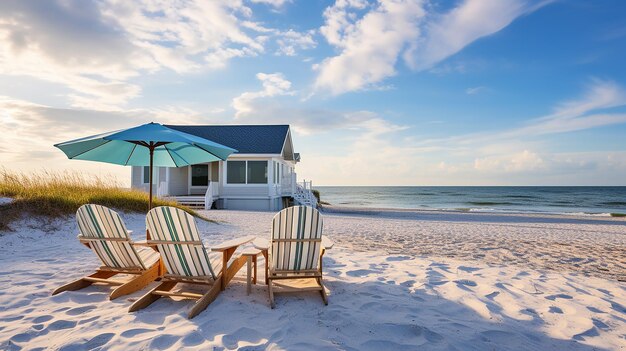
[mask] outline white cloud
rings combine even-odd
[[[282,7],[285,4],[289,2],[291,2],[291,0],[248,0],[253,3],[257,3],[266,4],[273,7],[278,8]]]
[[[0,129],[11,133],[4,133],[2,141],[4,146],[11,145],[0,152],[0,164],[11,170],[30,170],[41,171],[42,167],[47,169],[60,171],[71,170],[90,173],[109,173],[123,184],[129,185],[129,169],[125,167],[85,161],[68,160],[61,151],[52,146],[57,143],[103,132],[126,128],[153,121],[162,123],[179,124],[210,124],[223,123],[223,119],[206,115],[222,112],[218,109],[210,109],[203,113],[190,108],[179,106],[165,106],[148,109],[136,109],[123,112],[109,111],[100,111],[88,109],[59,108],[6,97],[0,95]]]
[[[284,95],[292,95],[295,93],[291,91],[291,82],[286,79],[281,73],[265,74],[267,73],[258,73],[256,76],[262,83],[263,90],[252,92],[245,92],[233,99],[232,106],[236,111],[235,117],[239,118],[255,111],[255,100],[262,98]]]
[[[422,70],[430,68],[439,62],[455,54],[478,39],[495,33],[503,29],[519,17],[533,11],[550,2],[543,0],[464,0],[459,5],[443,15],[433,15],[432,20],[425,25],[425,36],[418,42],[412,42],[410,49],[405,52],[404,58],[408,65],[415,70]]]
[[[290,124],[294,130],[305,135],[315,132],[331,131],[339,129],[358,131],[366,131],[372,136],[400,130],[406,128],[394,124],[370,111],[354,111],[342,112],[312,107],[304,106],[302,101],[297,98],[298,92],[291,89],[291,82],[280,73],[259,73],[255,76],[262,84],[262,89],[257,91],[245,92],[234,98],[231,105],[234,109],[237,123],[251,123]]]
[[[477,158],[474,162],[474,168],[479,171],[496,172],[502,171],[507,172],[531,172],[536,171],[545,167],[545,162],[538,154],[524,149],[523,151],[512,155],[498,156],[494,156],[482,158]]]
[[[72,106],[114,110],[140,94],[141,87],[129,81],[138,75],[168,69],[181,73],[224,67],[231,58],[253,56],[264,52],[262,36],[251,36],[240,21],[251,17],[251,10],[240,1],[212,1],[186,0],[175,2],[162,2],[154,0],[129,1],[109,0],[90,2],[71,0],[29,1],[8,0],[0,2],[0,74],[14,76],[29,76],[64,85],[73,91],[67,97]]]
[[[315,83],[316,90],[325,89],[334,94],[339,94],[368,87],[377,83],[386,78],[395,74],[395,66],[397,59],[408,43],[418,39],[420,32],[418,22],[425,14],[421,1],[410,1],[382,0],[357,21],[357,14],[367,6],[365,1],[344,1],[336,1],[334,6],[328,8],[324,14],[326,23],[320,30],[330,44],[340,49],[341,53],[337,56],[327,58],[316,67],[319,73]]]
[[[291,29],[284,32],[279,32],[276,41],[279,47],[277,54],[280,54],[288,56],[295,56],[298,50],[312,49],[316,47],[317,44],[313,37],[315,33],[315,30],[311,30],[304,32],[298,32]]]
[[[395,128],[377,135],[370,133],[377,128],[359,129],[359,137],[339,144],[332,154],[318,153],[314,150],[302,150],[313,154],[317,162],[310,166],[303,164],[300,168],[307,177],[326,184],[361,185],[379,184],[418,185],[548,185],[623,184],[626,176],[626,151],[570,152],[566,153],[549,151],[555,142],[548,135],[618,124],[626,124],[626,114],[616,110],[626,106],[626,93],[622,87],[612,81],[592,80],[579,98],[556,104],[553,112],[512,129],[468,134],[438,139],[422,140],[415,137],[403,137],[402,128]],[[383,125],[386,121],[374,121]]]
[[[466,90],[466,94],[471,95],[476,95],[486,90],[487,88],[483,86],[478,86],[476,87],[467,88]]]
[[[401,56],[409,67],[417,71],[430,68],[457,52],[478,39],[500,31],[518,17],[533,11],[549,2],[537,0],[464,0],[446,13],[432,13],[434,7],[422,0],[379,0],[374,3],[370,3],[364,0],[337,0],[333,6],[328,7],[324,13],[325,23],[319,30],[329,43],[340,51],[338,55],[326,59],[314,67],[318,72],[315,84],[316,90],[328,90],[333,94],[337,94],[364,89],[396,74],[396,66]]]
[[[614,124],[626,123],[626,113],[608,113],[602,112],[605,110],[626,105],[626,91],[620,86],[613,82],[600,80],[592,80],[584,95],[579,99],[568,101],[558,105],[553,114],[531,120],[527,126],[505,133],[505,137],[517,135],[535,135],[559,133],[581,130]]]

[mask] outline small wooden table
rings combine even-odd
[[[251,292],[251,285],[256,284],[257,280],[257,257],[262,251],[253,247],[251,247],[244,250],[241,255],[247,258],[247,269],[246,290],[248,296]],[[254,271],[252,275],[252,266],[254,266]]]

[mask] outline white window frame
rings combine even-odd
[[[209,185],[204,186],[192,185],[192,169],[191,169],[193,165],[189,165],[188,168],[188,188],[191,189],[198,189],[207,188],[208,186]],[[211,170],[212,166],[208,163],[203,163],[205,164],[197,164],[200,165],[206,165],[208,169],[208,173],[207,178],[209,184],[213,181],[210,179],[211,175]]]
[[[248,159],[243,160],[241,159],[233,159],[231,160],[226,160],[225,162],[223,174],[224,186],[233,187],[239,186],[258,187],[266,187],[272,183],[270,183],[269,164],[270,160],[266,160],[260,159],[262,160]],[[258,183],[248,184],[248,161],[257,161],[266,162],[268,166],[267,183]],[[245,162],[245,183],[228,183],[228,162]]]
[[[145,181],[146,172],[146,168],[150,169],[149,168],[149,166],[140,166],[141,168],[141,184],[146,185],[150,184],[149,183],[149,179],[148,177],[148,181]],[[159,167],[153,167],[153,178],[152,176],[153,185],[157,184],[157,179],[159,171]]]

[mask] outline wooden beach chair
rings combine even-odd
[[[103,265],[94,273],[60,287],[53,291],[52,296],[64,291],[81,289],[96,283],[100,283],[117,286],[109,296],[111,300],[141,289],[159,277],[160,273],[160,258],[158,253],[148,247],[138,246],[132,242],[129,236],[131,232],[127,230],[121,218],[115,211],[103,206],[91,204],[86,204],[79,208],[76,215],[79,232],[78,238],[80,242],[92,250],[100,260]],[[121,280],[111,279],[120,274],[132,275],[130,280]]]
[[[332,247],[332,243],[328,239],[322,244],[322,232],[323,222],[318,210],[311,207],[301,206],[295,206],[284,209],[273,217],[270,241],[266,248],[258,242],[254,245],[263,251],[266,261],[266,281],[268,285],[269,298],[271,308],[275,308],[274,293],[282,292],[319,291],[325,305],[328,304],[326,292],[322,279],[322,258],[326,249]]]
[[[161,255],[166,271],[161,279],[161,283],[130,306],[129,313],[144,308],[164,296],[197,299],[188,314],[188,318],[192,318],[204,310],[228,284],[239,270],[246,262],[246,258],[241,256],[235,259],[231,260],[238,246],[251,241],[253,237],[246,237],[225,242],[212,248],[209,255],[200,238],[194,217],[184,211],[173,207],[156,207],[147,214],[146,225],[150,238],[147,243],[154,246]],[[208,290],[203,294],[186,291],[172,291],[178,283],[183,283],[208,286]]]

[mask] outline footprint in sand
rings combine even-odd
[[[93,305],[89,305],[87,306],[83,306],[74,308],[67,311],[66,312],[67,315],[76,316],[92,310],[96,308],[98,306]]]
[[[36,324],[41,323],[47,322],[48,321],[54,318],[53,317],[52,315],[43,315],[45,316],[40,316],[33,319],[32,322]]]
[[[599,309],[591,306],[587,306],[587,309],[592,312],[597,313],[606,313],[606,312]]]
[[[53,331],[72,328],[76,326],[76,322],[73,321],[59,320],[50,324],[47,328],[48,330]]]
[[[104,333],[94,337],[84,344],[83,347],[87,350],[93,350],[102,346],[103,346],[109,342],[115,335],[114,333]]]
[[[550,306],[549,311],[551,313],[559,314],[563,314],[563,313],[562,309],[559,308],[555,306]]]
[[[243,327],[238,329],[234,332],[223,336],[224,347],[225,346],[233,349],[238,347],[238,342],[248,342],[252,343],[260,341],[264,336],[254,329]]]
[[[466,266],[460,266],[456,269],[469,273],[472,273],[481,270],[481,268],[472,267]]]
[[[157,349],[161,350],[170,348],[173,345],[181,338],[178,336],[173,335],[169,334],[162,334],[152,339],[151,343],[150,341],[149,349]]]
[[[577,334],[572,337],[575,340],[584,341],[585,339],[585,337],[594,337],[599,336],[599,333],[596,327],[595,326],[581,333]]]
[[[462,280],[455,280],[454,282],[460,287],[476,287],[477,285],[478,284],[474,281],[465,279],[460,279]]]
[[[188,347],[201,345],[205,340],[205,339],[200,333],[196,332],[192,332],[185,336],[182,340],[182,342],[183,346]]]
[[[626,314],[626,307],[616,302],[611,302],[611,307],[616,311],[621,313]]]
[[[491,300],[492,300],[501,293],[499,291],[495,291],[489,294],[485,295],[485,297]]]
[[[10,341],[16,343],[23,343],[28,342],[32,339],[32,335],[29,333],[19,333],[21,334],[17,334],[10,338]]]
[[[511,341],[511,339],[516,336],[514,333],[505,331],[497,330],[489,330],[480,333],[481,337],[486,341],[490,341],[496,344],[506,344]]]
[[[346,274],[352,277],[364,277],[370,274],[375,273],[377,273],[375,271],[366,269],[358,269],[360,270],[356,270],[348,271]]]
[[[386,261],[394,262],[395,261],[401,261],[410,260],[413,258],[410,256],[391,256],[386,258]]]
[[[595,327],[596,327],[603,330],[610,330],[610,326],[598,319],[592,318],[592,321]]]
[[[573,298],[572,296],[565,294],[557,294],[553,295],[547,296],[545,298],[549,300],[554,301],[559,298],[562,299],[568,299],[568,300]]]
[[[138,335],[154,331],[155,330],[150,329],[140,328],[134,328],[136,329],[132,329],[122,332],[121,335],[122,337],[127,338],[132,338]]]

